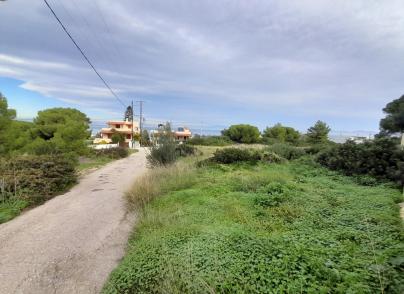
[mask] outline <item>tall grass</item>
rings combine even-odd
[[[183,162],[179,162],[169,166],[162,166],[151,169],[142,176],[137,179],[130,190],[125,195],[127,206],[129,210],[139,212],[143,210],[147,204],[157,197],[169,192],[184,189],[193,185],[197,179],[197,171],[194,166]]]

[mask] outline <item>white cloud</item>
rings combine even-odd
[[[255,118],[254,113],[264,118],[266,112],[286,114],[288,122],[297,114],[309,121],[317,114],[353,128],[367,120],[377,120],[381,108],[388,101],[401,95],[404,76],[404,60],[401,56],[404,48],[404,1],[324,1],[306,0],[291,2],[278,0],[268,1],[196,1],[192,2],[174,1],[84,1],[76,1],[50,1],[56,11],[94,64],[118,94],[128,102],[133,98],[147,98],[153,117],[175,117],[179,120],[198,120],[211,116],[221,123],[238,110],[239,120]],[[109,113],[121,108],[87,65],[41,2],[16,0],[0,4],[0,33],[2,40],[0,47],[0,75],[24,81],[22,87],[63,101],[93,109],[97,108]],[[208,111],[209,107],[215,107],[215,115]],[[181,106],[176,107],[176,100]]]

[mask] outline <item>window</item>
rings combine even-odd
[[[118,123],[116,126],[116,128],[120,128],[121,127]]]
[[[178,129],[179,132],[184,132],[184,128],[180,127]]]

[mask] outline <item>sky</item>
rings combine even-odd
[[[377,132],[379,120],[383,117],[382,108],[389,102],[404,94],[404,1],[344,0],[301,0],[297,1],[275,0],[203,0],[199,1],[183,0],[158,1],[150,0],[47,0],[88,57],[125,104],[129,105],[131,100],[144,100],[144,116],[149,126],[166,121],[196,129],[219,130],[234,123],[250,123],[262,129],[278,122],[304,131],[318,120],[326,121],[335,132]],[[35,118],[37,111],[52,107],[74,107],[86,113],[92,120],[101,124],[106,120],[122,118],[125,109],[104,86],[57,23],[43,1],[9,0],[0,2],[0,90],[8,99],[10,106],[16,109],[19,119]],[[139,113],[138,104],[134,112]]]

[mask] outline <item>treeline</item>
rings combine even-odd
[[[230,126],[228,129],[223,130],[221,136],[195,136],[187,142],[192,145],[219,146],[224,146],[236,143],[252,144],[257,143],[270,144],[281,143],[285,143],[297,146],[316,144],[326,144],[330,142],[328,136],[331,129],[325,122],[317,121],[313,126],[309,128],[305,134],[300,133],[298,130],[278,123],[271,127],[268,127],[261,133],[257,127],[249,124],[239,124]]]
[[[373,139],[366,140],[362,143],[357,143],[349,140],[345,143],[341,144],[330,142],[328,135],[331,129],[325,122],[318,121],[303,134],[291,127],[284,126],[279,123],[271,127],[268,127],[261,133],[257,127],[246,124],[233,125],[222,131],[222,136],[193,137],[188,143],[195,145],[209,145],[224,146],[239,143],[251,144],[256,143],[267,144],[274,153],[286,159],[291,159],[299,157],[303,154],[309,154],[316,155],[315,160],[322,165],[349,175],[367,175],[377,179],[393,181],[404,186],[404,95],[387,104],[383,110],[386,115],[380,122],[380,133]],[[219,154],[228,162],[240,158],[250,158],[246,152],[230,149]],[[252,152],[253,158],[257,154]]]

